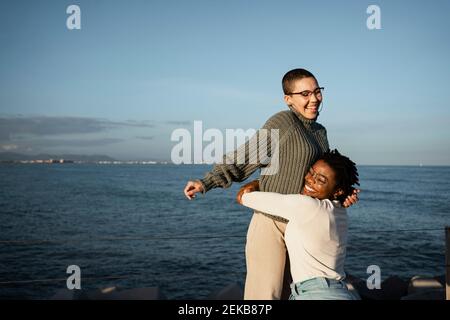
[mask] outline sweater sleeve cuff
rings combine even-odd
[[[205,177],[205,178],[197,180],[197,181],[201,183],[203,187],[203,191],[202,194],[204,194],[210,190],[215,187],[215,185],[212,178],[210,177]]]

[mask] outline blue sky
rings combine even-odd
[[[281,77],[290,69],[302,67],[312,71],[325,88],[324,107],[318,121],[327,127],[330,144],[360,164],[450,165],[450,94],[448,78],[450,74],[450,1],[444,1],[203,1],[1,1],[0,9],[0,152],[106,154],[119,159],[169,159],[174,142],[170,141],[171,132],[178,127],[193,130],[193,120],[202,120],[204,129],[259,128],[273,114],[285,108],[281,87]],[[81,7],[81,30],[68,30],[66,9],[71,3]],[[366,8],[373,3],[381,8],[381,30],[368,30]]]

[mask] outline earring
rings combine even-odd
[[[322,101],[318,112],[320,113],[322,111],[323,107],[323,99]]]

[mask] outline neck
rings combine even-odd
[[[289,108],[297,117],[304,125],[308,127],[315,123],[319,114],[317,116],[315,119],[309,119],[305,118],[302,114],[296,111],[293,107],[289,105]]]

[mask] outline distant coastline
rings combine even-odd
[[[170,162],[164,161],[122,161],[118,160],[110,161],[74,161],[74,160],[59,158],[61,159],[43,159],[21,160],[0,160],[0,164],[95,164],[108,165],[113,164],[111,165],[132,164],[142,165],[161,164],[171,164]]]
[[[67,163],[76,164],[102,164],[109,165],[113,164],[117,165],[124,164],[145,165],[154,164],[174,164],[169,160],[152,159],[140,160],[119,160],[106,155],[90,155],[68,154],[63,154],[59,155],[53,154],[44,154],[30,155],[11,152],[0,152],[0,164],[69,164]],[[420,163],[416,164],[357,164],[358,167],[421,167],[425,168],[430,167],[449,167],[450,165],[438,164],[427,164]],[[179,165],[202,165],[209,166],[212,164],[206,163],[199,163],[197,164],[176,164]]]
[[[19,164],[68,164],[66,163],[74,164],[169,164],[170,162],[166,161],[144,160],[118,160],[105,155],[78,155],[74,154],[54,155],[49,154],[27,155],[18,153],[4,152],[0,154],[0,163]]]

